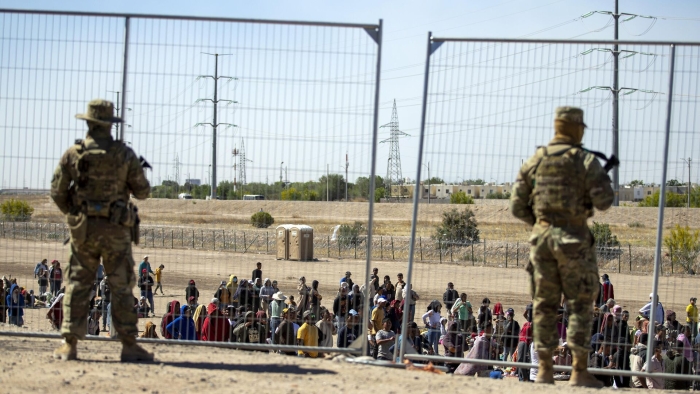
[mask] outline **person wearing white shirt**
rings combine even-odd
[[[655,321],[659,324],[664,324],[665,312],[662,303],[657,299],[657,303],[655,317]],[[649,297],[650,298],[650,302],[643,306],[639,311],[640,314],[648,319],[649,319],[652,303],[653,293],[651,293]]]

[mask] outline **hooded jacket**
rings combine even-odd
[[[185,299],[188,300],[192,295],[196,299],[200,298],[199,297],[199,292],[195,284],[194,285],[194,281],[190,281],[190,284],[186,287],[185,292]]]
[[[6,305],[8,316],[23,316],[23,310],[25,303],[25,298],[20,293],[18,284],[11,284],[10,291],[6,297]],[[18,293],[16,302],[12,297],[16,289]]]
[[[168,311],[163,317],[161,323],[161,335],[166,339],[174,339],[167,330],[166,327],[172,322],[179,316],[180,304],[178,300],[174,300],[169,303]]]
[[[207,307],[208,316],[204,321],[201,332],[201,340],[206,341],[228,342],[230,334],[230,324],[227,317],[223,315],[215,304],[210,303]]]
[[[188,307],[187,305],[183,305],[180,309],[180,316],[179,316],[169,324],[166,326],[166,330],[172,337],[172,339],[181,340],[197,340],[197,336],[196,334],[194,320],[190,317],[185,316],[185,311]]]
[[[248,319],[254,317],[254,313],[251,311],[245,312],[244,319],[236,327],[233,332],[234,337],[236,342],[247,343],[266,343],[266,337],[263,326],[259,324],[260,323],[254,320],[250,326],[246,325]]]
[[[197,335],[201,337],[201,329],[203,325],[204,321],[207,316],[207,308],[204,304],[200,304],[195,310],[193,315],[193,319],[195,326],[195,330]]]

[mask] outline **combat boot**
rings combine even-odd
[[[554,384],[553,369],[553,364],[552,351],[548,350],[536,350],[539,358],[539,362],[537,375],[535,383],[548,384]]]
[[[60,347],[55,350],[53,354],[54,359],[65,361],[76,360],[77,358],[77,338],[72,336],[64,337],[63,343]]]
[[[572,370],[570,381],[570,386],[575,386],[593,388],[601,388],[605,385],[600,381],[587,371],[588,363],[588,352],[583,352],[573,351]]]
[[[127,337],[122,342],[121,362],[154,361],[154,355],[136,344],[135,338]]]

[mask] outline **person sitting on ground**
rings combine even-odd
[[[174,340],[197,340],[196,332],[194,322],[191,316],[192,312],[189,306],[183,305],[180,309],[180,313],[178,317],[174,319],[171,323],[166,326],[166,330]]]
[[[261,343],[269,343],[269,326],[267,316],[265,312],[260,310],[255,313],[255,321],[259,324],[261,331],[260,330],[261,336]]]
[[[588,368],[607,369],[616,369],[615,361],[615,357],[612,352],[611,337],[604,337],[601,342],[599,349],[590,356],[588,364]],[[594,377],[602,382],[607,387],[612,387],[613,383],[613,378],[609,375],[594,375]]]
[[[483,334],[477,337],[472,348],[466,356],[467,359],[491,360],[495,359],[494,349],[498,347],[496,345],[492,340],[492,334],[493,326],[490,320],[484,324]],[[493,369],[493,365],[475,364],[466,362],[460,364],[454,372],[455,375],[477,376],[482,377],[488,376]]]
[[[302,316],[303,322],[297,333],[297,346],[317,347],[319,343],[319,338],[320,334],[319,331],[313,323],[312,311],[305,311]],[[318,352],[298,350],[298,356],[314,358],[318,357]]]
[[[145,325],[145,329],[144,330],[139,336],[140,338],[159,339],[159,338],[156,332],[156,325],[151,321],[147,321]]]
[[[571,352],[565,341],[561,346],[557,347],[555,354],[553,358],[553,365],[558,366],[572,366],[572,357]],[[570,379],[570,372],[555,372],[554,379],[559,381],[566,380]]]
[[[264,328],[256,321],[254,311],[248,311],[243,316],[244,320],[236,326],[233,332],[233,337],[236,342],[245,343],[265,343]]]
[[[677,341],[674,347],[668,351],[663,356],[663,360],[664,372],[669,374],[684,375],[691,375],[691,369],[692,361],[689,362],[682,352],[685,347],[683,341]],[[667,390],[681,390],[688,391],[691,386],[691,381],[680,379],[666,379],[663,388]],[[684,326],[683,330],[687,328],[689,334],[692,329],[688,326]]]
[[[149,316],[150,311],[150,307],[149,307],[147,302],[146,297],[142,296],[138,299],[137,304],[137,317],[140,318],[145,318]]]

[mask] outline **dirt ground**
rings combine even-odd
[[[175,345],[143,345],[157,356],[155,362],[142,364],[119,363],[119,344],[83,341],[78,346],[79,361],[61,362],[52,359],[51,353],[59,344],[59,340],[10,338],[0,336],[0,346],[3,350],[3,363],[0,376],[0,393],[32,392],[70,393],[81,392],[116,393],[186,393],[256,391],[275,393],[335,393],[348,392],[365,393],[372,392],[392,394],[396,393],[489,392],[527,393],[534,389],[542,393],[559,393],[563,389],[570,393],[601,392],[569,387],[567,383],[558,383],[553,386],[533,386],[529,383],[519,383],[515,377],[499,380],[458,376],[350,363],[334,360],[311,359],[224,349],[194,348]]]

